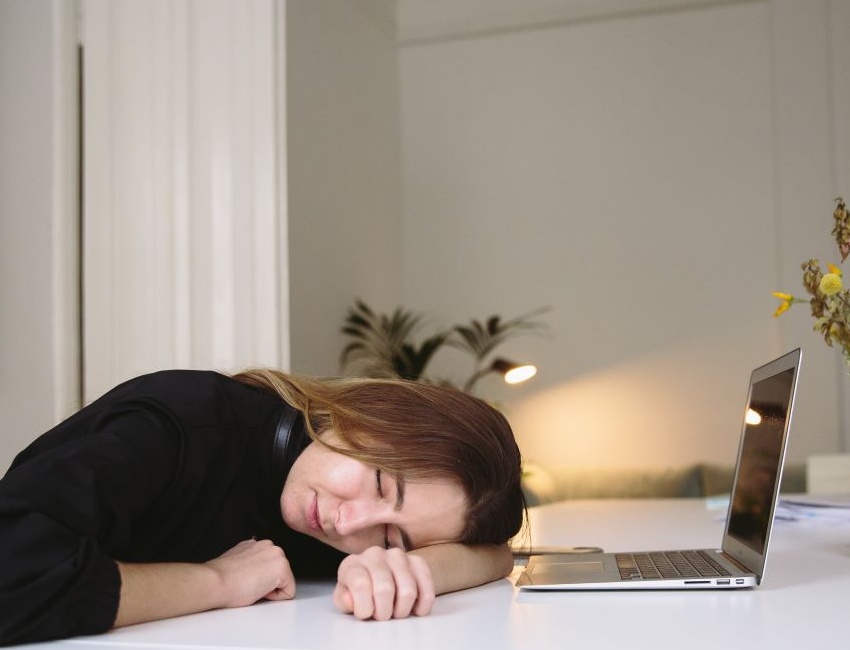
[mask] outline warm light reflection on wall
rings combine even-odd
[[[748,371],[741,371],[742,382],[729,381],[728,359],[717,359],[721,371],[711,368],[712,372],[693,372],[698,363],[690,356],[696,352],[687,350],[678,354],[638,359],[591,374],[580,376],[562,384],[524,396],[505,409],[527,462],[551,466],[570,466],[587,468],[646,467],[677,468],[700,462],[728,465],[734,463],[741,423],[740,411],[744,397],[740,391]],[[709,369],[703,357],[702,369]]]

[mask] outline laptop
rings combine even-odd
[[[763,578],[769,541],[780,485],[802,352],[797,349],[753,371],[748,390],[744,420],[724,533],[720,549],[707,549],[630,553],[531,554],[527,565],[515,584],[523,590],[613,590],[746,588],[757,586]]]

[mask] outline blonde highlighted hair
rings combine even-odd
[[[334,450],[406,480],[446,478],[459,482],[467,497],[466,526],[459,542],[501,544],[513,537],[522,526],[525,503],[521,487],[521,456],[509,424],[502,414],[485,402],[454,388],[401,380],[352,378],[316,379],[286,374],[272,369],[250,369],[232,376],[238,381],[273,393],[304,414],[308,435],[315,441],[326,430],[333,429],[344,443]]]

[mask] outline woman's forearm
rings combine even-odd
[[[245,540],[219,557],[202,564],[184,563],[118,564],[121,577],[120,599],[114,627],[118,627],[205,611],[218,608],[247,606],[264,598],[277,600],[292,599],[295,594],[295,581],[284,552],[268,540]]]
[[[114,626],[118,627],[220,608],[248,605],[262,598],[287,599],[295,596],[295,582],[282,551],[267,541],[247,540],[216,559],[204,564],[172,563],[144,564],[118,564],[122,581],[118,611]],[[410,552],[425,561],[430,571],[435,595],[477,586],[507,576],[513,568],[512,555],[507,545],[482,545],[474,546],[452,543],[421,548]],[[347,604],[342,609],[351,611]]]
[[[114,627],[118,627],[205,611],[225,606],[219,577],[213,569],[204,564],[170,563],[142,564],[130,564],[118,563],[121,579],[121,587],[119,605]]]
[[[440,594],[473,587],[505,577],[510,574],[513,568],[513,557],[507,544],[499,545],[479,545],[473,546],[454,543],[425,547],[409,552],[423,558],[430,567],[436,594]]]

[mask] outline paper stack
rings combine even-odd
[[[810,521],[818,523],[835,524],[850,524],[850,494],[810,494],[781,496],[775,512],[775,518],[793,521]]]

